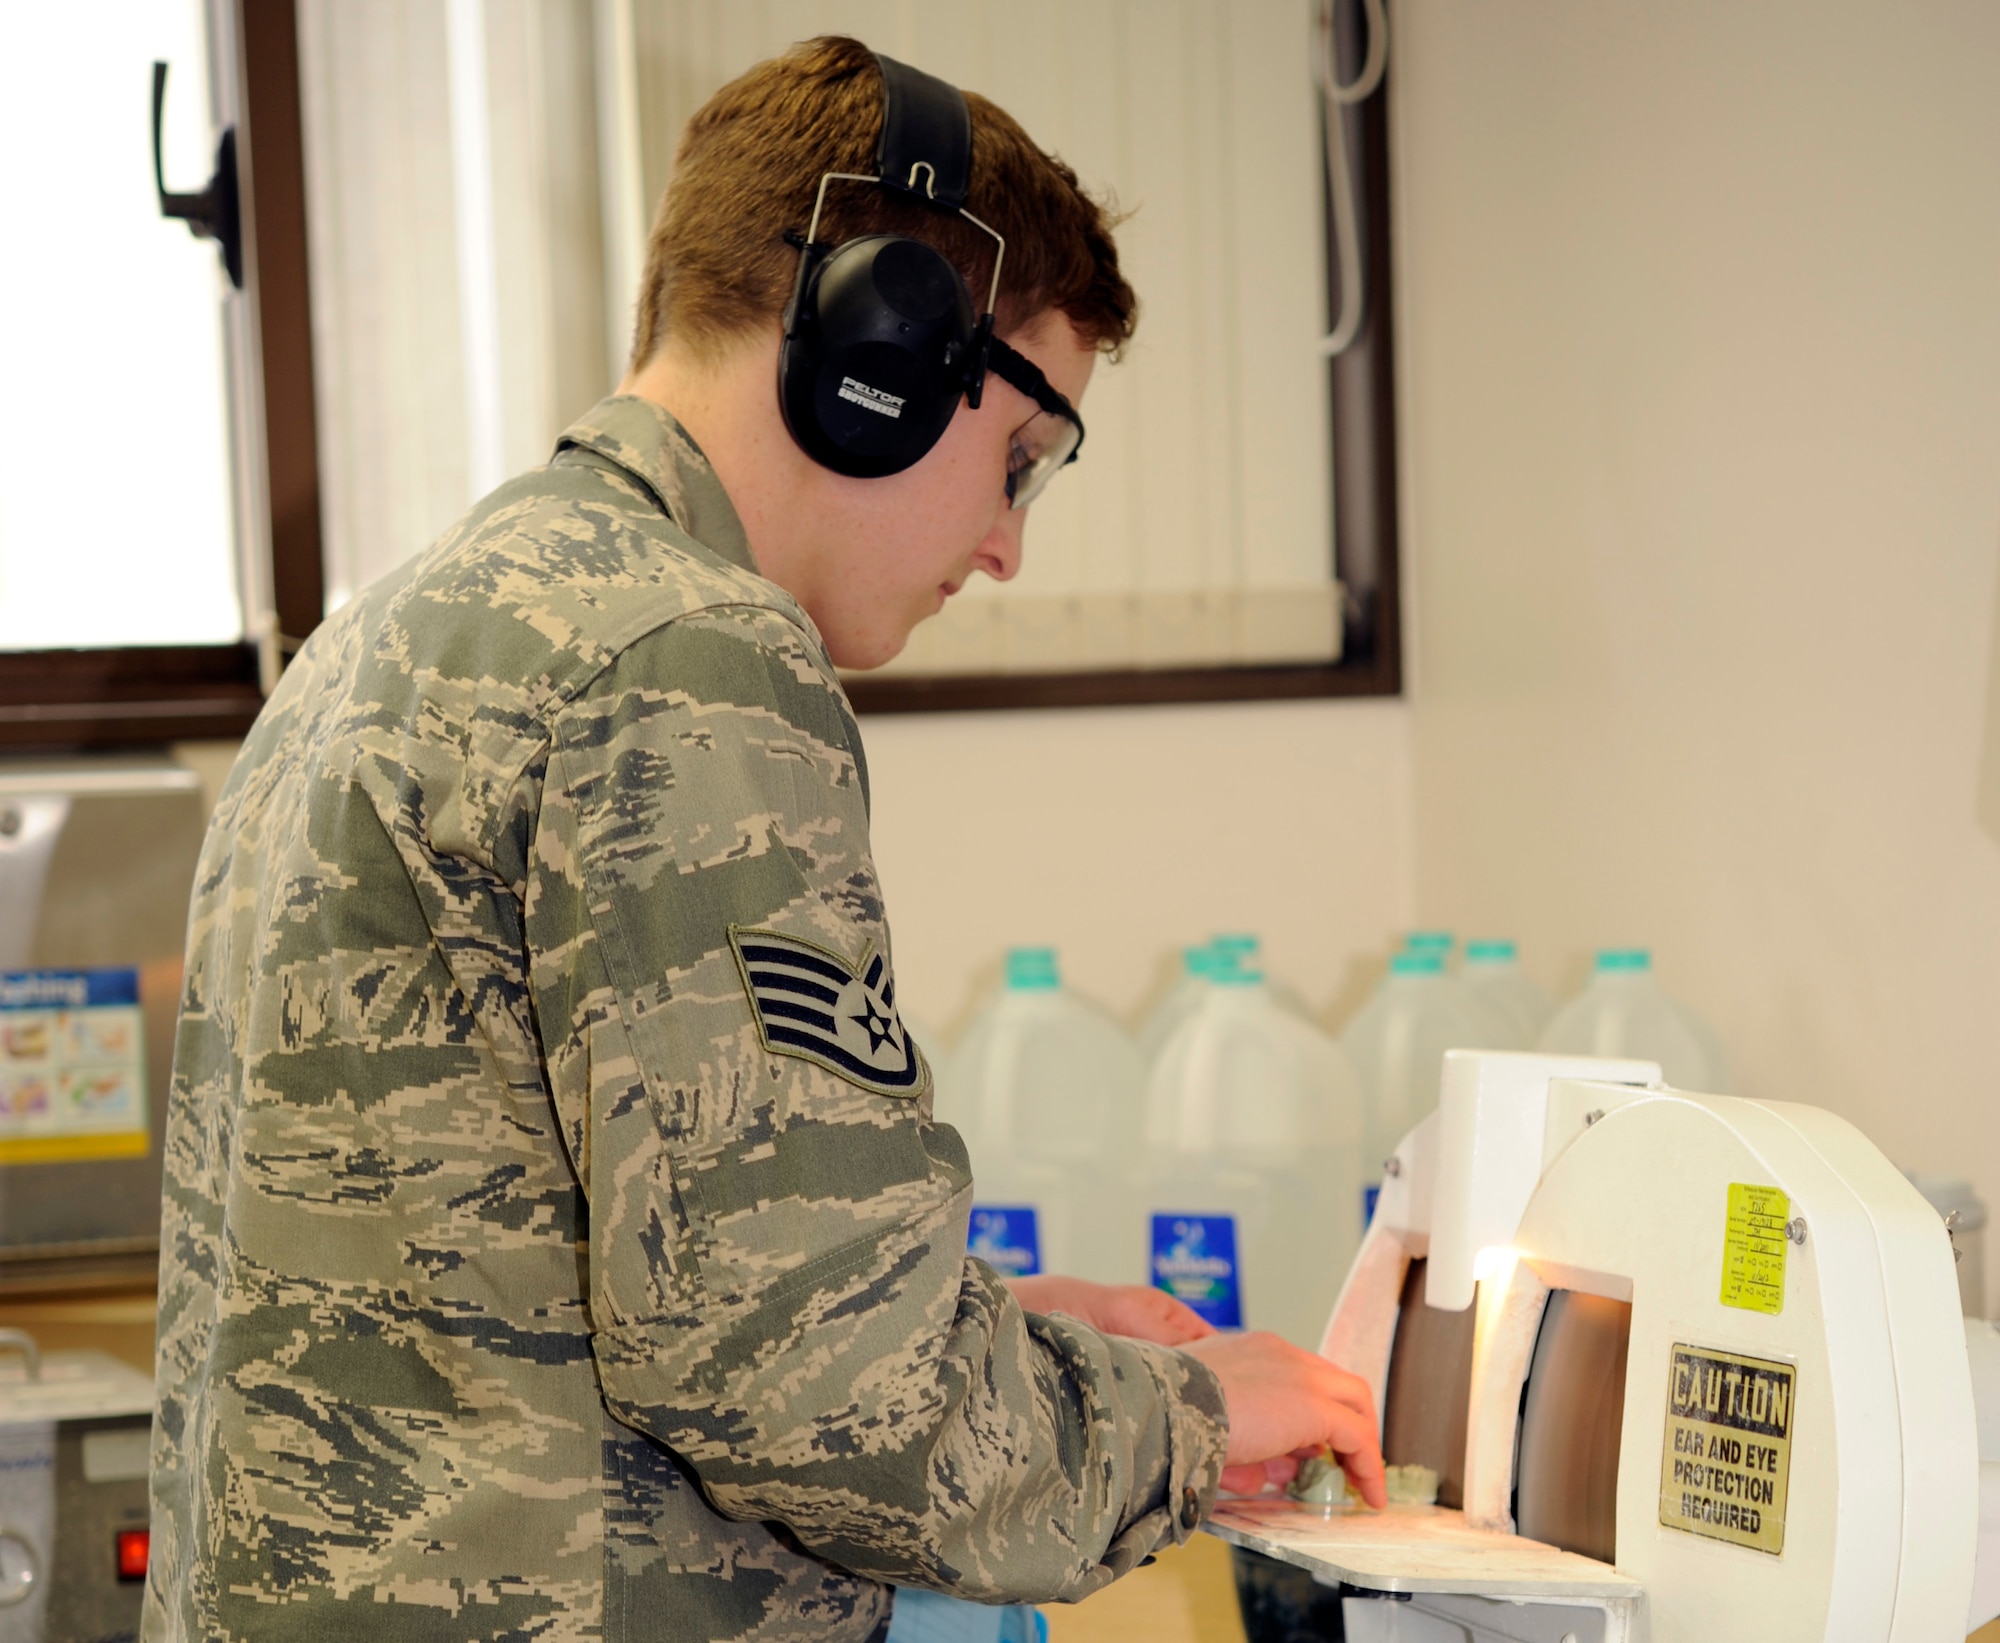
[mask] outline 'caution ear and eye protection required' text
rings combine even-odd
[[[1662,1461],[1659,1521],[1663,1526],[1780,1556],[1783,1549],[1796,1371],[1795,1366],[1677,1342],[1671,1349]]]

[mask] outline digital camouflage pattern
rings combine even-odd
[[[673,421],[640,399],[612,398],[567,433],[552,464],[502,487],[421,558],[326,622],[287,672],[226,784],[197,880],[166,1152],[148,1639],[868,1639],[887,1623],[891,1582],[1017,1602],[1081,1597],[1192,1529],[1214,1494],[1225,1438],[1219,1387],[1191,1358],[1022,1311],[987,1266],[964,1258],[971,1176],[959,1136],[930,1121],[929,1075],[893,1019],[889,934],[869,848],[865,760],[843,693],[809,619],[752,568],[739,521],[704,459]],[[789,954],[879,966],[860,1028],[879,1074],[859,1082],[770,1032]]]

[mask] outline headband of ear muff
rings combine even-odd
[[[958,270],[936,248],[913,238],[884,234],[863,236],[833,247],[815,242],[808,233],[785,322],[779,369],[780,410],[796,442],[817,462],[844,475],[873,479],[907,470],[933,449],[964,396],[977,404],[992,316],[978,317]],[[892,59],[881,57],[886,106],[874,178],[835,173],[821,179],[820,200],[831,181],[869,182],[945,214],[961,215],[971,173],[970,114],[957,88]]]
[[[914,196],[921,204],[954,215],[962,210],[969,191],[972,136],[969,109],[957,87],[894,59],[877,55],[885,92],[884,118],[876,155],[876,172],[882,186]]]

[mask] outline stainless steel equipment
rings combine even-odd
[[[39,1352],[32,1338],[19,1331],[0,1330],[0,1346],[16,1355],[0,1365],[0,1643],[121,1643],[137,1637],[149,1546],[147,1480],[153,1386],[147,1377],[101,1352]]]
[[[148,1280],[156,1257],[163,1133],[188,900],[207,816],[195,774],[162,761],[122,760],[69,766],[0,764],[0,1288],[56,1287],[88,1278]],[[137,1011],[112,1006],[72,1020],[65,1008],[95,987],[97,1004],[129,991]],[[104,1106],[121,1100],[132,1109],[123,1121]],[[80,1072],[63,1059],[66,1050],[81,1059]]]

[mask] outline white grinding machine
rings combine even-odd
[[[1436,1473],[1437,1504],[1319,1507],[1270,1498],[1224,1502],[1209,1527],[1241,1549],[1304,1570],[1338,1606],[1352,1643],[1817,1643],[1952,1643],[2000,1612],[2000,1335],[1962,1316],[1949,1228],[1913,1186],[1849,1123],[1815,1107],[1674,1092],[1651,1063],[1456,1050],[1446,1057],[1439,1109],[1408,1135],[1389,1162],[1375,1215],[1325,1333],[1323,1352],[1373,1383],[1387,1461]]]

